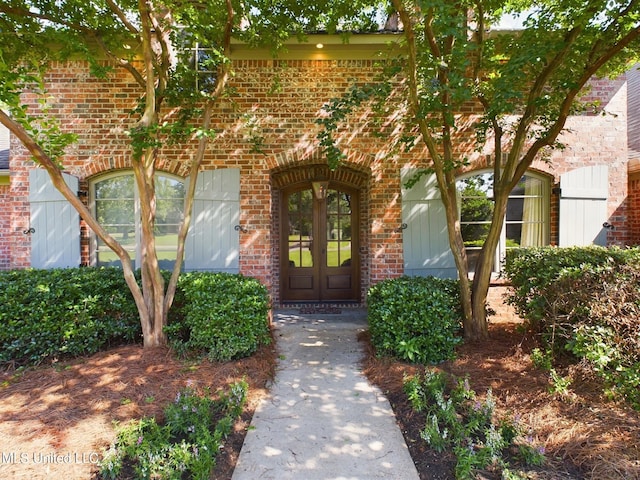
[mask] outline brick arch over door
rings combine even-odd
[[[306,165],[327,165],[326,159],[321,150],[312,148],[310,149],[295,149],[277,154],[266,159],[266,167],[272,174]],[[341,164],[369,175],[375,159],[372,155],[366,154],[356,150],[346,150],[342,152],[345,156]]]
[[[358,259],[357,270],[357,278],[358,302],[364,302],[366,292],[370,284],[369,275],[370,266],[369,251],[369,189],[371,173],[368,168],[361,165],[345,164],[334,170],[330,169],[327,164],[310,158],[298,164],[277,167],[271,172],[273,233],[274,242],[272,252],[272,267],[275,278],[280,278],[282,262],[282,248],[283,242],[281,234],[283,213],[282,208],[282,200],[286,192],[298,186],[310,185],[314,181],[321,180],[329,182],[330,188],[334,187],[339,189],[343,188],[356,193],[358,198],[356,216],[358,224],[357,244],[356,246]],[[283,294],[281,286],[275,281],[273,295],[274,303],[281,304],[283,300]]]

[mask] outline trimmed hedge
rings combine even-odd
[[[610,396],[624,398],[640,410],[640,249],[630,249],[595,247],[547,248],[508,250],[504,271],[514,289],[508,300],[529,323],[530,328],[539,333],[547,351],[556,354],[568,354],[604,379],[605,390]]]
[[[12,363],[16,365],[33,365],[60,358],[89,355],[114,345],[141,342],[142,334],[137,308],[119,267],[41,270],[21,270],[0,272],[0,363]],[[261,345],[271,341],[268,319],[269,302],[266,288],[254,279],[238,275],[219,273],[188,273],[181,275],[176,293],[174,308],[170,312],[169,325],[166,329],[170,345],[174,346],[178,353],[204,355],[213,360],[225,360],[251,355]],[[169,272],[164,273],[167,281]]]
[[[136,307],[120,269],[112,268],[77,268],[79,269],[22,270],[0,272],[0,362],[12,362],[18,364],[38,364],[44,360],[67,356],[78,356],[94,353],[110,345],[135,342],[141,338],[141,327]]]
[[[415,363],[436,364],[455,357],[455,348],[462,340],[459,335],[462,316],[458,281],[431,277],[404,277],[385,280],[371,287],[368,293],[368,318],[372,343],[379,355],[388,355]]]
[[[179,282],[180,298],[176,298],[177,313],[166,329],[171,346],[180,353],[204,356],[213,361],[224,361],[248,356],[254,353],[260,345],[268,344],[271,340],[268,321],[269,301],[267,289],[258,280],[237,274],[194,272],[181,275]]]

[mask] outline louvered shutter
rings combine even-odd
[[[607,212],[608,184],[608,168],[605,164],[577,169],[562,175],[560,184],[561,190],[559,225],[559,246],[564,247],[571,246],[606,245],[606,229],[602,227],[608,218]]]
[[[239,232],[234,229],[239,222],[240,212],[240,169],[218,169],[204,171],[199,174],[195,193],[192,219],[185,246],[185,259],[184,263],[186,271],[201,270],[237,273],[239,269]]]
[[[54,186],[47,172],[42,169],[34,169],[29,172],[29,189],[31,240],[31,267],[47,269],[54,268],[79,267],[80,263],[80,220],[77,212]],[[70,175],[63,173],[64,180],[74,193],[78,191],[78,179]]]
[[[443,278],[457,278],[457,271],[448,240],[446,216],[444,207],[436,181],[435,174],[425,175],[409,190],[404,185],[417,171],[413,169],[403,169],[401,173],[402,191],[402,220],[406,227],[403,234],[404,264],[404,271],[406,275],[417,276],[435,276]]]

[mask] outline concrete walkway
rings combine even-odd
[[[361,372],[360,363],[363,353],[357,339],[357,334],[367,328],[366,311],[353,309],[339,314],[298,315],[297,310],[280,310],[274,316],[275,336],[280,357],[277,373],[268,397],[258,407],[247,435],[232,480],[283,479],[313,480],[318,479],[354,480],[389,479],[418,480],[418,475],[388,401],[381,392],[370,384]]]

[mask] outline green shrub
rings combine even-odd
[[[182,274],[179,281],[180,299],[176,298],[177,307],[166,330],[171,344],[178,353],[190,353],[208,357],[211,361],[225,361],[250,355],[254,353],[260,345],[268,344],[271,340],[268,319],[269,302],[266,288],[256,279],[235,274],[199,272]]]
[[[403,277],[383,281],[371,287],[368,293],[368,318],[372,344],[376,349],[378,354],[391,356],[417,363],[434,364],[453,358],[455,354],[455,347],[462,339],[458,336],[462,316],[459,295],[458,281],[431,277]]]
[[[47,359],[92,354],[109,345],[134,342],[140,339],[141,331],[137,309],[119,268],[80,268],[79,269],[23,270],[0,272],[0,362],[13,362],[17,364],[37,364]]]
[[[221,394],[219,399],[215,400],[206,393],[199,393],[193,387],[188,387],[179,392],[174,402],[164,409],[165,424],[160,426],[153,417],[130,422],[118,429],[116,441],[108,450],[99,465],[100,470],[99,474],[101,479],[172,479],[187,478],[197,480],[209,479],[218,453],[236,420],[242,412],[245,404],[248,387],[247,383],[243,381],[231,385],[228,394]]]
[[[547,247],[513,249],[507,250],[503,271],[513,287],[513,293],[508,300],[522,317],[527,319],[534,327],[549,320],[550,316],[567,314],[562,304],[564,292],[557,292],[558,282],[564,279],[576,279],[589,272],[596,276],[606,271],[614,270],[625,264],[638,264],[640,260],[640,249],[608,248],[594,246],[565,248]]]
[[[508,252],[504,271],[514,287],[508,300],[529,323],[530,327],[540,335],[546,350],[555,355],[570,353],[576,361],[580,361],[603,379],[606,391],[613,397],[624,398],[640,410],[640,330],[637,325],[640,314],[640,250],[596,247],[570,248],[547,248],[525,249]]]

